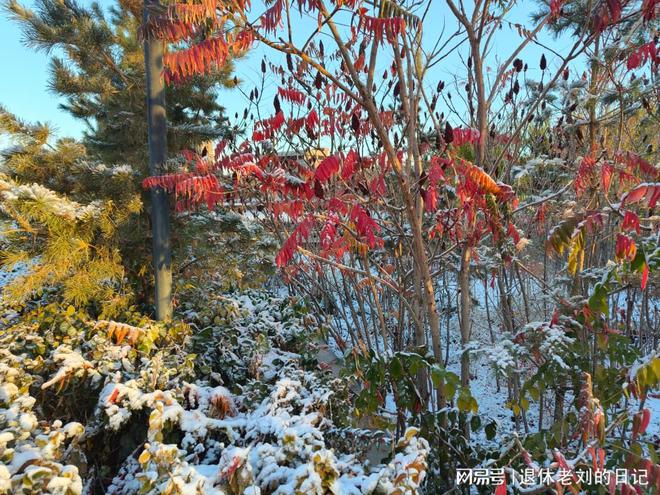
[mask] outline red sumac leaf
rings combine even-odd
[[[353,174],[355,170],[355,166],[359,158],[357,152],[351,149],[346,155],[343,160],[343,164],[341,173],[341,177],[345,180],[350,178]]]
[[[621,202],[622,206],[636,203],[645,198],[648,199],[649,205],[650,208],[654,208],[660,197],[660,183],[642,183],[623,195]]]
[[[501,191],[500,187],[491,176],[482,169],[476,165],[468,164],[466,174],[474,183],[476,183],[483,192],[491,194],[497,194]]]
[[[626,211],[623,219],[622,226],[622,230],[627,232],[634,231],[639,234],[640,232],[640,226],[639,217],[634,212],[630,211]]]
[[[373,248],[377,244],[377,240],[375,234],[380,232],[380,227],[366,211],[361,206],[356,204],[353,207],[351,211],[350,218],[355,224],[357,232],[362,236],[366,238],[369,247]]]
[[[561,9],[564,2],[564,0],[550,0],[550,16],[552,20],[556,19],[560,16],[561,12]]]
[[[615,251],[616,259],[620,261],[631,261],[634,259],[637,252],[637,248],[634,240],[626,235],[619,233],[617,236]]]
[[[338,172],[340,168],[340,164],[338,158],[334,154],[322,160],[316,170],[314,175],[315,179],[322,183],[328,181],[332,176]]]
[[[649,409],[645,407],[642,411],[642,420],[640,426],[640,434],[644,434],[650,422],[651,417],[651,413]]]
[[[641,285],[642,291],[646,288],[648,281],[649,272],[649,268],[648,263],[644,263],[644,266],[642,272]],[[644,427],[644,431],[645,429],[647,427]],[[643,431],[640,432],[643,433]]]
[[[652,65],[657,65],[660,63],[660,59],[655,42],[651,41],[638,47],[634,52],[629,55],[626,66],[629,71],[637,68],[651,59]]]
[[[285,242],[276,257],[276,263],[278,267],[282,267],[286,265],[290,262],[299,246],[302,242],[308,238],[314,223],[314,220],[312,216],[307,216],[302,221],[294,230],[290,236]]]
[[[613,166],[609,164],[603,164],[601,171],[601,183],[606,194],[610,188],[612,175],[614,170]]]

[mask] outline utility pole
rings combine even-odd
[[[167,140],[167,129],[163,73],[163,61],[164,41],[150,38],[146,35],[144,43],[144,56],[145,60],[149,161],[149,173],[153,176],[161,174],[166,160]],[[151,218],[153,242],[152,247],[152,254],[155,279],[155,314],[157,320],[166,320],[172,318],[172,282],[169,213],[169,204],[166,192],[161,188],[152,188],[151,193]],[[152,11],[159,6],[158,0],[144,0],[143,22],[147,26]]]

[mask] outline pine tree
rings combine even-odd
[[[9,0],[6,6],[11,16],[21,25],[26,45],[50,53],[50,90],[66,99],[63,109],[86,123],[84,142],[90,152],[106,163],[128,162],[134,165],[140,164],[145,174],[147,161],[147,140],[144,55],[142,43],[137,34],[141,23],[143,3],[139,0],[119,0],[105,12],[97,3],[87,9],[74,0],[37,0],[33,10],[14,0]],[[183,84],[167,88],[168,147],[170,154],[226,134],[227,125],[222,106],[218,102],[218,92],[221,88],[234,86],[237,81],[232,75],[233,64],[229,61],[220,68],[209,74],[197,77]]]
[[[85,122],[86,128],[82,142],[62,141],[57,146],[76,147],[77,157],[43,170],[40,176],[32,166],[33,176],[16,178],[21,185],[27,180],[51,188],[56,194],[70,195],[76,188],[76,198],[98,200],[99,191],[87,190],[86,177],[78,177],[79,184],[52,183],[53,178],[70,174],[70,166],[77,167],[80,159],[107,164],[128,164],[135,172],[129,190],[135,192],[143,178],[148,175],[148,158],[146,84],[143,43],[139,35],[142,22],[143,1],[137,0],[119,0],[108,9],[95,4],[85,7],[74,0],[37,0],[31,9],[15,0],[8,0],[6,7],[11,17],[21,25],[27,46],[48,52],[50,59],[50,90],[65,99],[62,109]],[[229,59],[222,67],[166,90],[167,137],[168,155],[174,158],[181,149],[195,148],[208,141],[225,135],[228,129],[223,107],[218,103],[220,89],[234,87],[238,81],[232,76],[233,64]],[[150,241],[147,215],[133,215],[122,227],[122,241],[118,246],[126,273],[136,289],[140,301],[149,300],[151,291],[148,270]],[[178,244],[174,238],[173,250],[189,251],[186,247]],[[148,196],[143,190],[142,201],[148,205]]]
[[[9,303],[21,303],[43,294],[44,290],[54,291],[55,300],[81,307],[90,305],[96,313],[111,315],[130,304],[132,291],[126,286],[125,271],[121,253],[127,230],[134,227],[137,214],[141,211],[142,204],[133,169],[126,165],[111,167],[89,160],[84,146],[70,139],[64,139],[51,143],[51,131],[44,125],[23,123],[0,107],[0,136],[7,138],[14,145],[2,151],[0,158],[0,212],[12,222],[1,234],[0,263],[5,268],[24,263],[27,269],[3,290],[3,295]]]

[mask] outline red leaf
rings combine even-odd
[[[621,19],[621,15],[622,9],[621,0],[606,0],[608,7],[610,15],[611,22],[617,22]]]
[[[326,250],[330,248],[334,242],[336,235],[336,225],[338,221],[337,216],[333,214],[329,216],[326,222],[319,235],[321,243],[322,248]]]
[[[551,0],[550,3],[550,16],[552,20],[553,20],[557,19],[560,15],[561,13],[561,9],[564,2],[564,0]]]
[[[648,281],[649,272],[649,268],[648,263],[644,263],[643,272],[642,270],[641,288],[644,289],[646,288]]]
[[[206,39],[186,49],[168,53],[166,53],[163,60],[164,64],[167,69],[166,78],[176,83],[194,74],[202,74],[210,71],[213,67],[222,66],[225,62],[229,53],[227,42],[224,38],[220,37]]]
[[[654,19],[658,15],[658,11],[660,6],[660,0],[644,0],[642,7],[642,11],[644,16],[644,20],[648,22],[649,21]]]
[[[612,175],[614,170],[613,166],[609,164],[603,164],[601,171],[601,183],[605,192],[608,192],[610,188]]]
[[[288,239],[286,240],[276,258],[276,263],[278,267],[282,267],[288,264],[294,256],[295,252],[300,244],[309,237],[314,223],[314,220],[312,216],[307,216],[294,230]]]
[[[379,198],[383,196],[386,191],[386,187],[383,174],[373,179],[369,185],[369,189],[371,194],[375,197]]]
[[[660,183],[644,183],[637,186],[623,195],[621,202],[622,206],[636,203],[647,197],[649,199],[649,208],[654,208],[660,197]]]
[[[622,229],[625,231],[634,231],[639,234],[640,232],[640,225],[639,218],[634,212],[630,211],[625,211],[624,217],[622,225]]]
[[[588,156],[583,158],[580,164],[574,185],[577,195],[580,196],[585,192],[595,177],[596,165],[595,159],[591,156]]]
[[[432,185],[437,185],[440,181],[444,179],[444,167],[448,165],[448,161],[438,157],[434,156],[431,160],[431,165],[429,169],[428,176],[429,180]]]
[[[637,170],[641,171],[644,176],[654,182],[660,174],[659,170],[637,154],[630,152],[626,152],[624,153],[617,153],[616,158],[617,161],[626,165],[629,171],[632,173],[636,172]]]
[[[430,186],[423,196],[424,203],[426,212],[433,212],[437,207],[437,194],[436,187]]]
[[[478,141],[480,137],[480,133],[478,130],[470,128],[457,128],[453,130],[453,139],[452,143],[456,148],[466,143],[473,144]]]
[[[265,31],[274,33],[280,25],[282,14],[283,7],[284,3],[283,0],[276,0],[270,8],[268,8],[261,18],[261,24]]]
[[[323,159],[316,169],[314,177],[321,183],[326,182],[335,174],[340,170],[340,164],[338,158],[333,155]]]
[[[615,251],[617,260],[623,260],[632,261],[635,257],[637,250],[636,245],[633,239],[624,234],[619,233],[617,236]]]
[[[373,248],[377,244],[377,240],[375,234],[380,232],[380,227],[366,211],[359,205],[355,205],[351,211],[350,218],[355,224],[357,232],[362,236],[366,238],[369,247]]]
[[[374,17],[362,14],[360,18],[359,29],[372,34],[376,42],[380,44],[386,39],[393,44],[398,36],[405,31],[406,25],[405,19],[401,17]]]
[[[508,231],[508,235],[510,235],[516,245],[520,242],[521,239],[520,234],[515,226],[512,222],[509,222]]]
[[[306,125],[312,130],[313,130],[317,127],[319,123],[319,119],[318,115],[315,110],[313,110],[307,115],[306,120]]]
[[[501,191],[500,187],[489,174],[479,167],[471,164],[467,164],[466,176],[476,183],[483,192],[493,194],[497,194]]]
[[[660,62],[660,58],[658,55],[655,42],[651,41],[638,47],[633,53],[631,53],[627,61],[627,69],[630,70],[635,69],[650,60],[653,65],[658,65]]]
[[[355,166],[359,158],[357,152],[351,149],[347,154],[343,160],[343,164],[341,174],[342,179],[346,180],[350,178],[353,174],[355,170]]]
[[[283,99],[292,103],[300,104],[304,104],[306,100],[306,95],[300,91],[293,88],[278,88],[278,93]]]
[[[642,412],[642,421],[640,427],[640,434],[646,433],[645,432],[650,422],[651,417],[651,413],[649,409],[648,408],[644,408]]]

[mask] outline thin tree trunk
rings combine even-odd
[[[471,334],[471,306],[470,283],[470,268],[471,250],[469,246],[464,246],[461,256],[461,262],[459,274],[460,306],[460,328],[462,348],[461,359],[461,382],[463,386],[468,386],[470,381],[470,370],[469,353],[467,347],[470,342]]]

